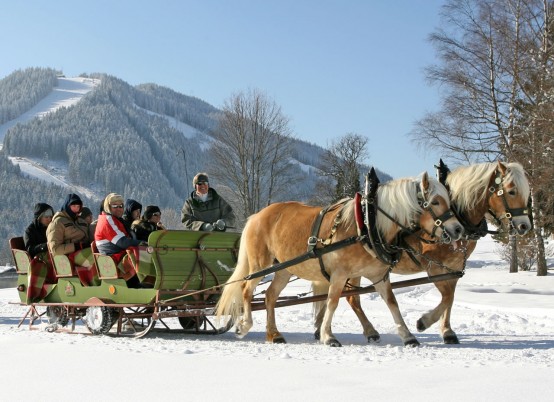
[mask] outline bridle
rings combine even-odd
[[[425,229],[420,228],[427,233],[433,238],[437,237],[436,234],[437,229],[442,228],[442,236],[441,236],[443,240],[450,240],[450,237],[445,227],[444,226],[444,222],[455,216],[451,208],[448,208],[444,213],[439,216],[436,215],[432,207],[430,202],[424,198],[424,192],[422,192],[418,182],[417,186],[418,190],[418,204],[433,217],[434,221],[434,225],[430,234]]]
[[[495,178],[492,186],[488,189],[487,202],[493,194],[496,194],[501,200],[504,206],[504,214],[498,217],[492,209],[488,208],[488,213],[493,217],[496,222],[500,225],[502,224],[502,219],[508,219],[510,228],[515,228],[513,222],[514,217],[527,216],[529,215],[529,211],[528,207],[520,208],[510,208],[506,198],[503,186],[505,176],[496,168],[495,174]]]
[[[419,183],[416,183],[416,188],[418,203],[422,209],[430,214],[434,221],[434,226],[430,233],[415,222],[411,222],[409,227],[404,226],[391,216],[378,205],[377,200],[377,189],[379,182],[373,167],[366,177],[365,194],[362,201],[365,211],[364,222],[367,230],[370,234],[372,229],[375,230],[375,222],[370,222],[368,218],[368,214],[371,208],[378,211],[402,229],[400,233],[403,236],[413,234],[421,230],[428,234],[433,238],[437,238],[436,232],[440,227],[442,231],[441,241],[449,242],[451,239],[444,225],[447,220],[455,216],[454,212],[449,208],[439,216],[434,212],[430,201],[425,198],[427,191],[422,190]],[[432,243],[432,240],[422,239],[427,242]]]

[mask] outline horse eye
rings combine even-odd
[[[438,200],[434,199],[434,201],[433,199],[431,203],[433,206],[437,206],[441,204],[440,203]]]
[[[512,189],[513,190],[509,190],[508,193],[510,196],[514,196],[518,193],[516,191]]]

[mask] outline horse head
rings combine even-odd
[[[488,213],[498,222],[503,225],[507,222],[510,231],[515,231],[518,235],[523,235],[529,231],[532,226],[529,216],[528,203],[530,191],[529,184],[523,167],[518,163],[505,163],[498,161],[497,166],[490,178],[488,190]]]
[[[438,237],[442,243],[447,243],[454,242],[460,239],[463,234],[463,227],[455,216],[450,206],[450,200],[448,192],[445,186],[441,183],[428,175],[425,171],[420,177],[419,190],[417,195],[418,199],[418,204],[423,210],[419,218],[419,226],[432,237]]]
[[[413,232],[422,229],[433,237],[439,238],[441,242],[449,243],[460,239],[463,233],[463,227],[459,222],[450,209],[450,200],[446,188],[435,179],[428,176],[426,171],[417,178],[396,180],[379,187],[377,198],[381,209],[377,217],[377,223],[388,242],[403,227],[408,228]],[[390,211],[382,210],[386,206],[395,206]]]

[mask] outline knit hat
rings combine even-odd
[[[194,186],[199,182],[209,182],[208,174],[206,173],[197,173],[193,179],[193,186]]]
[[[49,204],[43,203],[36,203],[34,207],[34,216],[37,220],[45,216],[53,216],[53,209]]]
[[[106,197],[104,201],[104,212],[108,213],[112,213],[110,211],[110,205],[115,203],[118,202],[122,204],[124,203],[124,200],[122,196],[118,194],[114,193],[109,193]]]
[[[145,210],[144,215],[145,219],[147,220],[151,219],[154,213],[159,212],[161,213],[161,211],[159,207],[154,205],[148,205]]]
[[[87,207],[83,207],[81,210],[80,217],[84,219],[89,216],[92,216],[92,211]]]

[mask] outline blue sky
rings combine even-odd
[[[108,73],[133,84],[153,82],[202,99],[217,107],[238,91],[256,88],[263,91],[280,105],[284,114],[290,118],[292,130],[298,138],[324,146],[350,132],[368,137],[369,163],[395,177],[413,176],[425,170],[434,175],[433,165],[440,155],[422,152],[415,147],[407,136],[416,120],[439,107],[438,89],[426,84],[423,68],[435,62],[435,52],[427,40],[428,36],[438,25],[438,13],[445,0],[279,0],[197,0],[145,1],[141,0],[53,1],[5,1],[0,8],[0,33],[3,55],[0,62],[0,79],[17,69],[36,66],[62,69],[67,76],[96,72]]]

